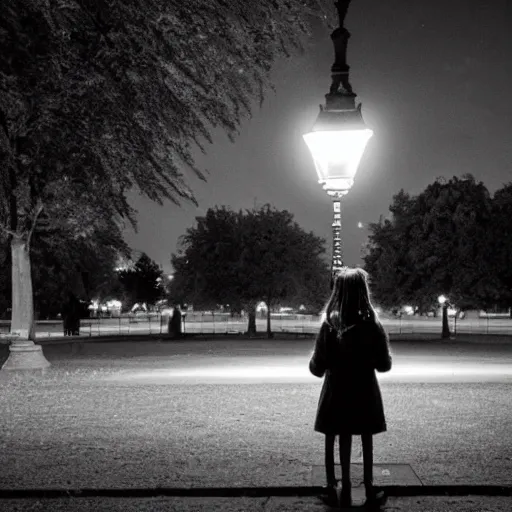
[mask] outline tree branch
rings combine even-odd
[[[9,168],[9,187],[8,191],[9,203],[10,227],[11,231],[16,231],[18,227],[17,199],[15,193],[17,185],[17,178],[15,169],[11,165]]]
[[[11,230],[2,225],[0,225],[0,230],[14,237],[18,237],[20,235],[14,231]]]
[[[39,198],[36,204],[36,205],[30,230],[29,231],[27,238],[27,247],[28,245],[29,247],[31,238],[36,226],[37,222],[37,220],[44,207],[43,203]]]

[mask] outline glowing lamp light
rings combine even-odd
[[[303,137],[312,155],[319,180],[325,190],[342,193],[346,193],[352,187],[359,164],[367,144],[373,133],[372,129],[365,128],[359,130],[313,131],[302,136]]]
[[[444,295],[440,295],[438,298],[439,305],[440,304],[444,304],[447,300],[447,299]]]
[[[335,58],[331,70],[331,84],[325,98],[325,105],[320,105],[320,111],[311,131],[302,136],[312,155],[319,182],[333,201],[333,220],[332,224],[333,240],[331,287],[335,276],[344,266],[343,262],[341,218],[341,198],[347,194],[353,185],[356,173],[367,144],[373,133],[364,123],[361,103],[356,105],[356,95],[350,83],[349,71],[350,67],[347,62],[347,47],[350,33],[344,26],[345,17],[351,0],[338,0],[334,2],[338,12],[339,26],[334,29],[330,36],[334,47]]]

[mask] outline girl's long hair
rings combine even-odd
[[[364,270],[360,268],[352,268],[344,267],[335,277],[332,293],[327,303],[325,314],[327,324],[338,331],[339,333],[348,327],[361,321],[368,320],[374,322],[378,322],[378,318],[370,299],[370,293],[368,283],[368,273]]]

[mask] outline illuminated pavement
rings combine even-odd
[[[312,428],[322,381],[307,372],[313,340],[216,339],[206,340],[83,343],[83,347],[75,354],[65,345],[47,345],[42,348],[52,365],[43,376],[0,374],[0,410],[7,411],[0,419],[0,469],[0,490],[27,489],[120,489],[118,496],[123,497],[124,489],[273,487],[284,486],[311,488],[323,484],[323,439]],[[393,341],[394,370],[380,376],[389,429],[375,440],[376,482],[385,467],[409,466],[428,492],[436,491],[431,486],[510,485],[512,474],[511,429],[512,345]],[[178,510],[202,510],[195,501],[188,505],[167,500],[163,506]],[[451,508],[411,508],[399,499],[391,503],[394,510],[447,510]],[[315,504],[308,498],[302,508],[295,502],[288,510],[314,510]],[[354,441],[353,464],[361,464],[360,440]],[[230,509],[224,500],[217,510],[252,510],[239,502]],[[410,485],[400,474],[390,485]],[[3,501],[9,511],[16,510],[14,502]],[[502,510],[493,503],[484,503],[488,510]],[[265,503],[276,503],[276,510],[285,510],[273,498]],[[115,510],[129,510],[120,500]],[[52,502],[47,510],[61,510]],[[18,510],[28,510],[20,502]],[[91,506],[90,510],[108,510]]]
[[[178,353],[159,356],[158,367],[151,358],[151,369],[127,368],[107,378],[113,380],[156,384],[173,382],[182,384],[279,383],[298,383],[319,382],[309,373],[308,364],[312,341],[289,341],[282,343],[258,341],[254,347],[248,347],[251,342],[223,342],[215,351],[209,348],[205,354],[204,343],[192,342],[177,346]],[[390,372],[378,375],[381,382],[447,383],[479,382],[512,383],[512,345],[491,346],[435,343],[435,344],[399,342],[393,345],[393,367]]]

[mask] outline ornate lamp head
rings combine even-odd
[[[341,0],[335,3],[338,11],[340,26],[334,30],[331,36],[335,51],[335,61],[331,69],[331,75],[332,81],[329,93],[327,94],[325,107],[320,106],[320,112],[311,132],[303,136],[306,143],[311,151],[320,182],[329,195],[340,197],[346,194],[350,190],[361,159],[368,141],[373,133],[365,124],[362,117],[360,102],[356,107],[355,100],[356,96],[349,81],[349,67],[346,61],[347,45],[350,34],[344,26],[344,20],[351,0]]]

